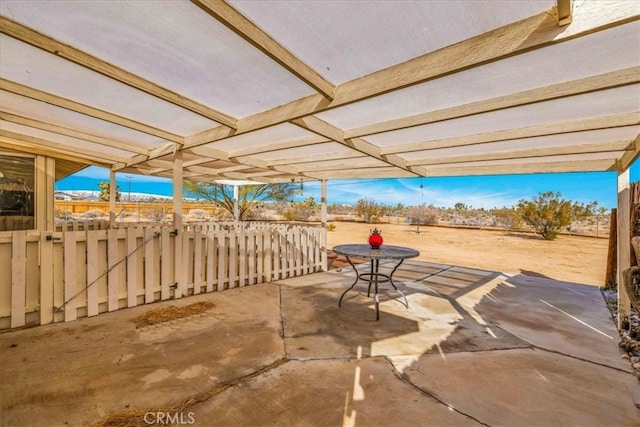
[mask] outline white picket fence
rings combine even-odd
[[[255,223],[191,224],[177,233],[170,227],[156,227],[98,230],[53,232],[20,231],[0,233],[0,329],[74,320],[78,318],[159,301],[267,282],[319,271],[326,265],[326,231],[319,227]]]

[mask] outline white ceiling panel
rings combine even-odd
[[[457,137],[476,134],[568,121],[573,121],[588,118],[613,115],[640,111],[640,84],[618,88],[540,103],[534,104],[466,117],[374,135],[367,136],[366,140],[383,147],[423,141]]]
[[[276,181],[478,174],[594,170],[626,170],[640,154],[640,1],[574,1],[571,18],[559,21],[555,0],[302,1],[292,0],[174,0],[166,1],[0,0],[0,148],[68,151],[91,163],[111,164],[114,171],[124,170],[170,176],[175,151],[183,151],[185,176]]]
[[[0,72],[5,79],[80,103],[155,126],[176,134],[190,134],[214,127],[217,123],[147,94],[82,67],[77,66],[63,59],[4,35],[0,35]]]
[[[244,117],[313,93],[309,87],[295,78],[238,36],[189,2],[181,0],[161,1],[18,1],[4,0],[0,5],[1,13],[60,41],[78,48],[101,59],[185,96],[236,117]]]
[[[628,126],[626,127],[579,132],[517,139],[488,143],[476,144],[403,153],[402,157],[407,160],[453,156],[480,154],[503,153],[516,150],[535,149],[544,149],[580,145],[590,145],[596,147],[607,143],[618,142],[631,143],[640,132],[640,126]]]
[[[0,99],[2,103],[2,111],[10,113],[18,116],[25,117],[45,123],[77,130],[105,138],[109,138],[149,148],[168,142],[158,137],[134,130],[66,109],[4,91],[0,91]]]
[[[327,142],[325,143],[315,144],[307,146],[286,149],[259,154],[259,158],[265,160],[284,160],[291,158],[307,157],[309,161],[320,161],[325,154],[336,154],[340,153],[349,154],[353,152],[353,150],[343,145],[332,142]]]
[[[73,151],[89,150],[95,152],[99,152],[104,154],[105,158],[114,157],[125,159],[132,156],[135,152],[114,148],[99,144],[91,143],[81,139],[65,136],[55,133],[32,128],[30,127],[4,121],[0,121],[0,128],[1,130],[20,134],[41,139],[43,140],[65,145],[76,149]]]
[[[207,145],[214,148],[228,151],[231,153],[249,148],[254,148],[270,144],[276,142],[284,142],[290,140],[295,140],[307,137],[313,136],[314,134],[297,126],[289,124],[282,124],[250,133],[237,136]]]
[[[597,160],[615,161],[623,152],[618,152],[592,153],[563,155],[517,159],[479,161],[472,164],[468,163],[456,163],[446,164],[430,165],[426,168],[435,171],[439,169],[444,169],[462,167],[479,167],[494,166],[517,165],[543,164],[547,163],[568,162],[587,162]]]
[[[554,6],[555,2],[551,0],[517,2],[497,0],[452,1],[446,0],[412,1],[402,1],[401,6],[395,1],[315,1],[280,0],[274,1],[252,0],[237,0],[230,3],[304,61],[332,82],[338,84],[363,76],[499,27],[545,11]]]
[[[606,33],[600,32],[543,49],[536,50],[411,87],[318,114],[320,118],[342,129],[352,129],[372,124],[447,108],[533,89],[571,81],[636,66],[640,61],[640,22],[633,22],[616,28]],[[573,66],[576,64],[588,64],[588,66]]]

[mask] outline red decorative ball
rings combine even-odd
[[[374,229],[371,233],[368,240],[370,245],[372,249],[377,249],[382,245],[383,241],[383,239],[380,233],[381,232],[376,229]]]

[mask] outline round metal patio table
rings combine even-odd
[[[405,259],[419,257],[419,251],[405,247],[389,245],[383,245],[376,249],[372,249],[369,244],[347,244],[336,246],[332,249],[334,253],[345,256],[347,260],[354,270],[356,274],[356,278],[352,285],[341,295],[338,306],[340,307],[343,297],[361,280],[369,283],[367,295],[369,298],[372,284],[374,287],[374,298],[375,304],[376,320],[379,320],[379,307],[378,284],[381,282],[389,282],[392,286],[404,299],[404,304],[408,309],[408,302],[404,294],[394,285],[392,277],[395,272]],[[399,261],[388,275],[379,272],[379,260],[392,260]],[[370,272],[359,272],[350,258],[358,258],[370,260]]]

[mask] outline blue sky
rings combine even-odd
[[[597,173],[577,173],[463,177],[395,179],[329,180],[328,185],[328,203],[351,204],[362,198],[369,198],[381,203],[394,206],[399,203],[409,206],[422,203],[433,204],[439,207],[452,207],[459,201],[475,208],[487,208],[512,206],[522,199],[529,199],[541,192],[548,191],[560,192],[565,199],[586,203],[597,200],[599,206],[610,208],[616,207],[616,172],[599,172]],[[131,192],[170,196],[172,192],[172,185],[169,179],[129,174],[117,174],[117,181],[123,193],[129,191],[129,177],[131,177]],[[109,179],[109,173],[107,169],[91,166],[56,183],[56,190],[73,190],[98,191],[98,183]],[[302,199],[311,196],[320,201],[320,182],[304,183],[304,194],[297,199]],[[639,181],[640,177],[640,167],[635,162],[631,169],[631,182]]]

